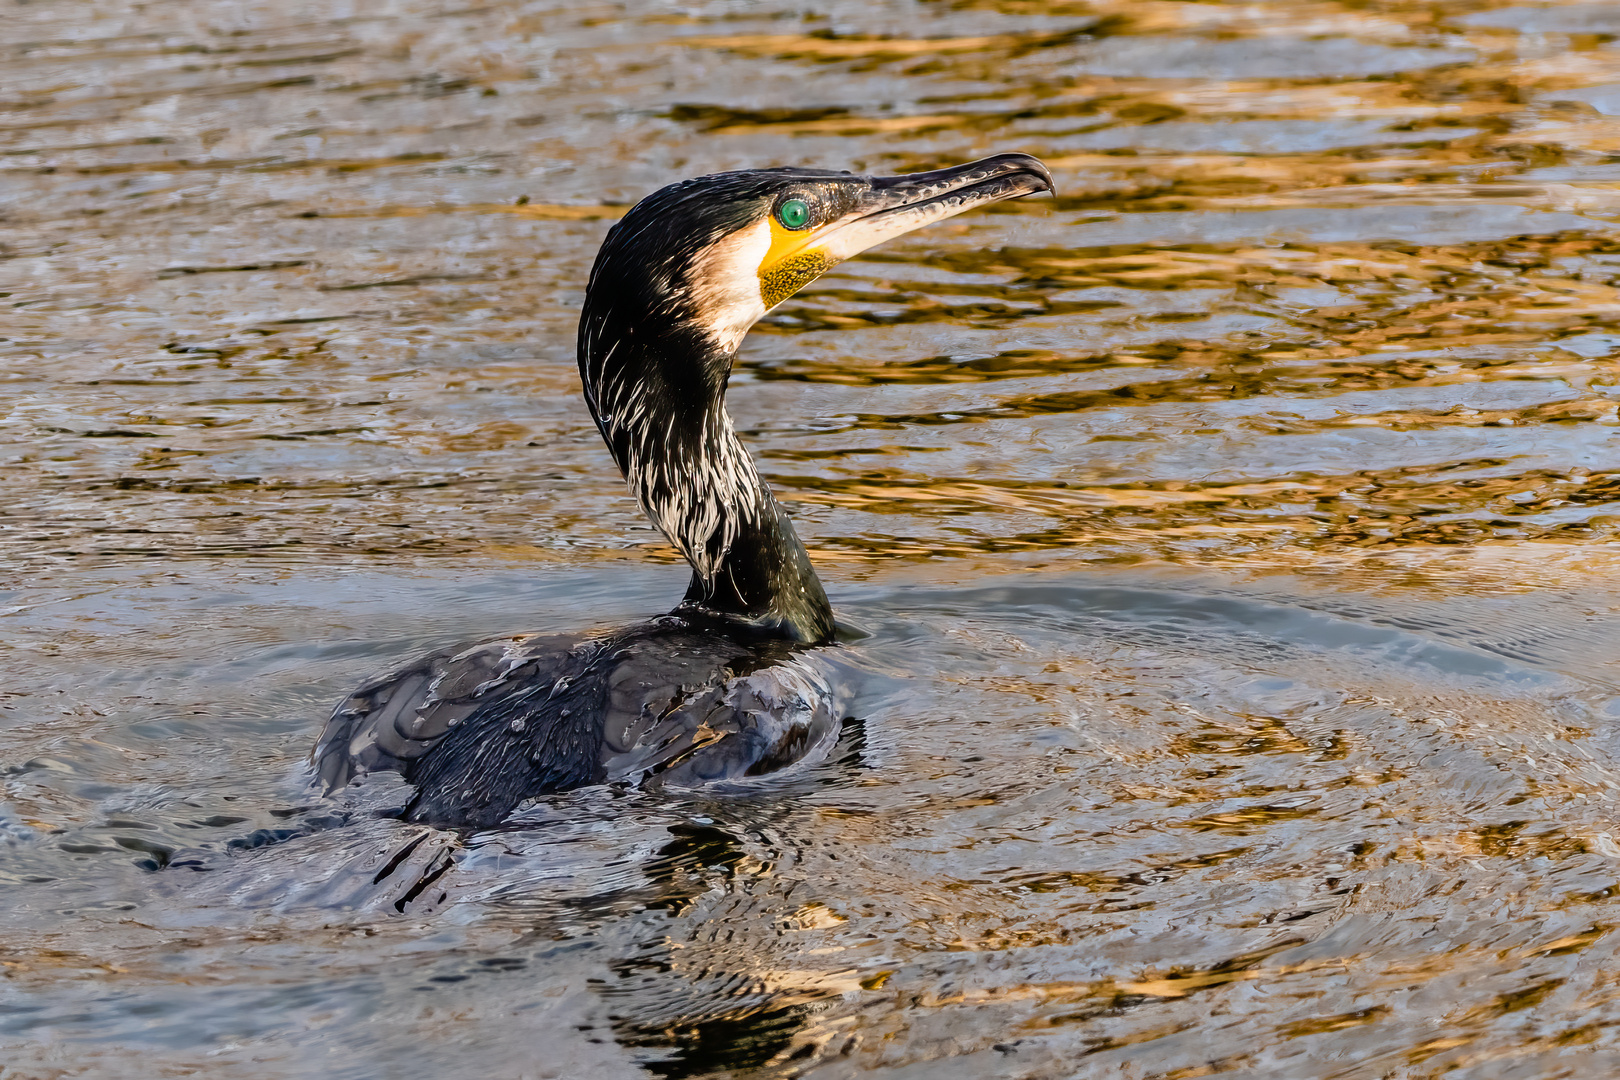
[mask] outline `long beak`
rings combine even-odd
[[[836,263],[887,240],[991,202],[1055,190],[1049,171],[1036,157],[1012,152],[941,170],[890,177],[870,177],[870,187],[850,213],[817,231],[815,246],[821,247]]]
[[[789,232],[773,227],[771,244],[759,268],[761,294],[767,308],[777,304],[834,265],[884,241],[985,204],[1055,189],[1050,173],[1038,159],[1023,153],[1008,153],[941,170],[890,177],[868,177],[850,209],[844,215],[809,232]]]

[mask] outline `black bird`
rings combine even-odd
[[[794,168],[726,172],[676,183],[647,196],[610,230],[593,267],[578,329],[578,362],[585,398],[603,438],[645,513],[693,567],[690,587],[673,612],[645,623],[587,634],[511,636],[425,657],[365,685],[336,708],[312,755],[329,793],[370,770],[397,769],[416,790],[403,816],[435,825],[486,827],[499,823],[527,798],[617,780],[683,786],[765,773],[825,752],[837,738],[841,713],[836,682],[811,648],[833,642],[834,614],[803,545],[732,428],[723,393],[743,335],[769,310],[834,265],[876,244],[989,202],[1053,190],[1048,170],[1030,155],[1003,154],[953,168],[888,178]]]

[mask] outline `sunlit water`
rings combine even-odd
[[[1132,2],[457,4],[81,0],[6,7],[0,38],[0,1076],[979,1077],[1588,1077],[1620,1072],[1620,695],[1618,691],[1620,482],[1620,8],[1612,3]],[[772,313],[742,348],[730,406],[859,638],[839,650],[855,681],[855,714],[830,760],[722,797],[586,790],[542,801],[491,833],[438,833],[382,816],[402,791],[385,777],[329,802],[310,789],[306,754],[331,703],[366,676],[420,650],[513,630],[575,630],[648,616],[675,602],[686,575],[628,498],[576,394],[572,328],[595,245],[623,206],[673,178],[766,163],[906,172],[1011,149],[1051,162],[1061,198],[1008,204],[906,237],[842,267]]]

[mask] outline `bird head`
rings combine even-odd
[[[1037,159],[1023,154],[1003,154],[952,168],[888,178],[789,167],[721,173],[672,184],[644,198],[608,232],[593,268],[579,325],[578,359],[584,394],[601,434],[645,513],[693,565],[687,605],[766,634],[806,642],[831,640],[832,611],[800,540],[766,488],[724,409],[723,395],[737,348],[746,332],[768,311],[836,264],[883,241],[991,202],[1053,189],[1049,173]]]
[[[797,168],[761,169],[714,174],[672,184],[646,197],[611,229],[595,262],[581,325],[581,363],[608,321],[641,335],[680,340],[677,352],[697,351],[724,362],[724,369],[746,332],[768,311],[836,264],[884,241],[985,204],[1053,189],[1050,174],[1042,163],[1026,154],[1008,153],[937,171],[886,177]]]

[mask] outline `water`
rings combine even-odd
[[[1617,698],[1620,294],[1620,16],[1612,3],[840,2],[442,5],[111,1],[12,5],[0,20],[0,888],[0,1075],[19,1076],[921,1077],[1559,1077],[1617,1071]],[[743,346],[730,406],[860,640],[858,716],[830,761],[725,798],[587,790],[544,801],[501,830],[457,837],[373,815],[400,794],[386,779],[330,804],[310,791],[306,753],[331,703],[368,674],[416,651],[512,630],[580,629],[654,614],[685,587],[677,557],[638,517],[576,396],[572,328],[594,247],[622,206],[675,177],[769,163],[905,172],[1014,149],[1050,162],[1061,197],[1003,205],[901,239],[843,266],[773,313]],[[275,842],[312,819],[335,827]]]

